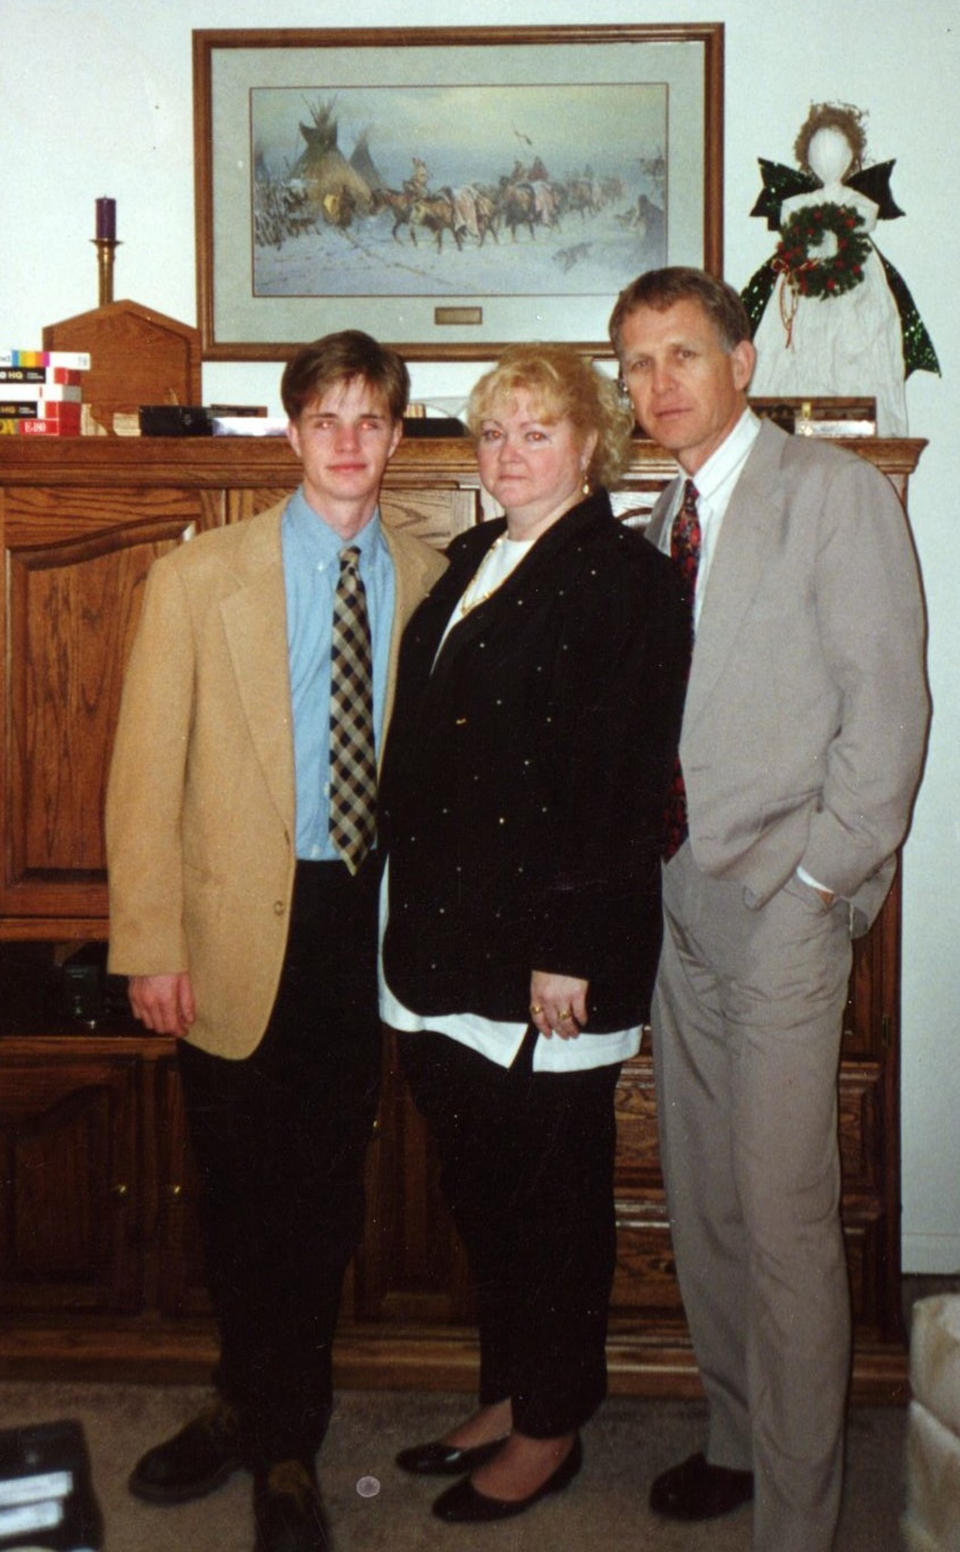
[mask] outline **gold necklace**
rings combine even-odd
[[[461,617],[466,615],[489,598],[496,589],[499,583],[476,596],[471,597],[471,592],[481,572],[504,541],[506,534],[501,534],[493,543],[485,554],[463,593],[459,606],[459,613]]]

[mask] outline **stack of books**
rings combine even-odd
[[[90,357],[88,352],[0,349],[0,434],[53,435],[80,435],[83,392],[82,373],[90,368]]]

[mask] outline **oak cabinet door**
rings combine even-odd
[[[28,1053],[18,1041],[0,1042],[0,1307],[8,1311],[92,1312],[137,1309],[142,1294],[141,1219],[141,1179],[137,1164],[138,1058],[62,1052],[53,1057],[36,1042]]]

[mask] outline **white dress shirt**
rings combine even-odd
[[[760,429],[760,420],[747,408],[725,440],[697,471],[694,481],[698,494],[698,515],[701,533],[701,545],[694,602],[694,630],[698,625],[713,558],[729,501]],[[660,548],[669,555],[672,524],[682,504],[685,480],[680,480],[669,521],[665,523],[660,538]]]

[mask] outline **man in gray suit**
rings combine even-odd
[[[851,963],[851,936],[866,930],[884,901],[919,779],[928,716],[921,591],[904,512],[889,481],[863,459],[825,443],[787,435],[749,410],[746,395],[755,357],[745,310],[733,289],[699,270],[673,268],[646,273],[620,293],[609,332],[641,427],[675,456],[683,471],[654,509],[648,537],[675,557],[687,581],[695,638],[663,880],[665,933],[652,1017],[661,1148],[679,1280],[710,1410],[706,1450],[664,1473],[652,1484],[651,1508],[678,1520],[706,1520],[753,1499],[756,1552],[826,1552],[833,1544],[840,1501],[845,1400],[849,1363],[849,1298],[840,1222],[836,1087],[841,1021]]]

